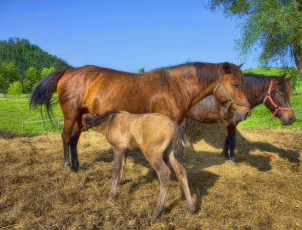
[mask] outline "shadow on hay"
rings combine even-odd
[[[280,148],[273,145],[269,143],[263,142],[254,142],[247,140],[237,129],[237,146],[238,154],[236,154],[238,163],[245,162],[256,168],[260,171],[267,171],[271,169],[270,165],[270,161],[267,157],[263,156],[255,155],[251,154],[252,151],[257,150],[265,152],[270,152],[276,154],[280,157],[286,159],[290,162],[301,164],[299,159],[300,155],[299,151],[289,150],[285,148]],[[196,143],[203,140],[208,144],[218,149],[223,149],[224,140],[226,133],[225,126],[222,124],[204,124],[192,121],[189,124],[187,133],[189,137],[190,143]]]

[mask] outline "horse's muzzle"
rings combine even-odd
[[[245,115],[243,112],[243,114],[238,111],[236,113],[236,120],[239,122],[245,120],[249,117],[251,116],[251,112],[250,111],[245,113]]]

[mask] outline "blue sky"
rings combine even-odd
[[[6,40],[10,37],[26,38],[33,44],[40,46],[45,51],[59,57],[75,67],[90,64],[127,71],[135,72],[143,65],[147,71],[154,68],[180,64],[189,61],[196,61],[217,63],[226,61],[238,64],[244,62],[243,70],[259,66],[254,57],[240,58],[238,53],[234,50],[235,44],[234,39],[240,39],[240,29],[236,24],[235,19],[225,18],[221,12],[213,13],[205,7],[206,0],[166,1],[122,0],[118,1],[114,0],[109,1],[95,0],[53,0],[49,1],[45,0],[0,0],[0,40]]]

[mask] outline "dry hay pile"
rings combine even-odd
[[[57,134],[50,134],[28,137],[17,136],[0,133],[0,229],[7,229],[199,229],[302,229],[302,171],[300,165],[302,150],[302,134],[294,131],[276,130],[253,130],[239,127],[236,154],[240,167],[236,166],[222,158],[220,154],[225,133],[224,127],[220,125],[203,125],[192,122],[188,133],[196,152],[188,151],[185,156],[184,163],[187,170],[190,188],[198,212],[192,215],[188,213],[184,196],[179,183],[173,175],[166,197],[165,212],[158,221],[150,219],[158,196],[159,188],[157,178],[140,152],[129,152],[124,181],[117,189],[118,195],[114,204],[106,202],[110,187],[111,171],[113,157],[111,147],[99,133],[83,133],[79,145],[79,158],[82,169],[77,173],[68,174],[62,169],[63,157],[61,137]],[[277,155],[277,160],[268,159],[267,154]]]

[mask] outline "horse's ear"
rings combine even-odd
[[[224,72],[227,73],[232,73],[231,68],[228,62],[225,62],[223,65]]]
[[[286,73],[285,73],[279,78],[282,80],[284,80],[286,75],[288,74]]]
[[[239,65],[237,65],[239,69],[243,66],[244,63],[243,63]]]

